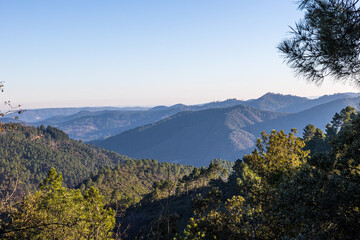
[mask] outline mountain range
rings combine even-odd
[[[300,135],[303,128],[308,124],[312,124],[320,128],[324,129],[325,125],[330,122],[334,114],[347,106],[357,106],[360,102],[360,97],[356,98],[345,98],[319,105],[297,113],[284,113],[257,109],[243,105],[239,105],[232,107],[205,110],[189,112],[183,112],[161,121],[133,129],[101,141],[95,141],[94,144],[103,148],[137,158],[152,158],[162,161],[174,162],[184,164],[191,164],[195,166],[203,166],[213,159],[219,158],[233,161],[252,151],[255,145],[256,140],[260,135],[262,131],[269,132],[273,130],[283,130],[288,133],[292,128],[298,128]]]
[[[196,105],[177,104],[172,106],[159,106],[151,108],[121,108],[111,107],[97,108],[43,109],[26,111],[27,116],[21,116],[30,125],[50,125],[63,130],[72,138],[90,142],[103,148],[136,158],[152,158],[162,161],[174,162],[199,166],[207,165],[212,159],[219,158],[234,161],[252,150],[257,139],[262,131],[268,132],[274,129],[288,131],[293,128],[297,128],[300,135],[306,124],[313,124],[317,127],[324,129],[325,125],[330,122],[333,115],[348,105],[357,107],[360,101],[360,93],[343,93],[322,96],[315,99],[311,99],[290,95],[268,93],[257,99],[245,100],[232,99]],[[2,119],[2,121],[11,121],[11,119]]]
[[[224,108],[215,108],[197,111],[188,111],[179,113],[173,116],[160,121],[119,134],[101,141],[94,142],[94,144],[116,152],[122,152],[123,154],[140,158],[152,158],[164,161],[175,162],[185,164],[191,164],[195,166],[202,166],[204,159],[209,160],[217,158],[235,160],[241,156],[241,151],[253,147],[256,139],[254,135],[241,129],[252,125],[286,116],[286,113],[280,113],[261,110],[242,105]]]
[[[134,111],[139,110],[146,110],[150,108],[142,107],[81,107],[79,108],[51,108],[31,109],[27,109],[21,114],[20,115],[16,114],[9,114],[8,116],[9,118],[13,118],[14,116],[18,116],[19,120],[26,122],[33,123],[45,120],[54,117],[58,116],[60,117],[72,115],[82,111],[97,112],[97,111],[112,110]]]
[[[39,109],[28,110],[19,115],[19,119],[26,124],[38,126],[42,124],[56,127],[66,132],[72,139],[80,139],[84,141],[91,141],[103,139],[119,134],[125,131],[161,120],[174,115],[183,111],[196,111],[214,108],[221,108],[230,107],[238,105],[246,105],[257,109],[280,112],[296,113],[313,107],[339,99],[352,98],[360,95],[356,93],[343,93],[331,95],[326,95],[316,99],[311,99],[290,95],[268,93],[259,98],[245,101],[234,99],[230,99],[223,101],[219,101],[196,105],[191,105],[177,104],[169,107],[165,106],[159,106],[152,108],[135,107],[129,108],[107,107],[69,108],[61,108]],[[11,118],[7,120],[3,119],[2,121],[11,121]]]
[[[93,111],[86,110],[82,110],[72,115],[58,116],[54,116],[42,121],[38,121],[34,123],[29,123],[32,125],[50,125],[63,130],[72,138],[87,141],[102,139],[118,134],[130,129],[152,123],[174,115],[180,112],[187,111],[195,111],[213,108],[219,108],[241,104],[243,102],[233,99],[232,99],[221,102],[214,102],[206,104],[189,106],[181,104],[174,105],[169,107],[163,106],[159,106],[146,110],[102,110],[90,109]]]

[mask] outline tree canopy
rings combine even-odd
[[[270,134],[262,133],[262,140],[258,141],[257,148],[252,153],[237,161],[234,167],[234,172],[227,182],[222,187],[213,189],[205,196],[200,196],[194,200],[194,217],[190,218],[188,225],[184,232],[184,239],[335,239],[359,239],[360,231],[359,227],[360,221],[359,205],[360,201],[360,163],[359,158],[360,140],[360,115],[349,106],[336,115],[328,126],[326,134],[311,124],[304,128],[304,140],[294,136],[295,131],[287,135],[282,132],[274,131]],[[308,149],[312,153],[310,157]]]
[[[112,239],[113,231],[115,224],[115,212],[111,209],[104,209],[102,198],[98,190],[92,187],[83,195],[80,190],[68,189],[62,186],[62,175],[57,173],[53,167],[49,172],[47,178],[44,179],[40,185],[40,190],[33,194],[27,195],[24,199],[14,206],[7,221],[1,221],[0,234],[0,238],[5,239],[103,239]]]
[[[295,27],[291,27],[291,37],[284,40],[279,44],[278,48],[284,55],[285,61],[300,75],[304,77],[309,81],[317,84],[321,84],[326,76],[331,76],[337,81],[349,81],[356,86],[360,88],[360,8],[358,0],[301,0],[299,3],[299,9],[305,11],[304,18],[297,23]]]

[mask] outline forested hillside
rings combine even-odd
[[[185,191],[184,183],[191,184],[186,187],[187,191],[192,191],[199,186],[199,180],[204,187],[212,177],[212,173],[204,169],[194,171],[194,167],[168,163],[160,163],[155,160],[136,160],[71,139],[59,129],[41,126],[37,128],[16,124],[1,124],[0,146],[1,158],[0,165],[2,182],[0,200],[0,238],[11,239],[21,239],[25,236],[39,236],[48,238],[53,230],[55,235],[62,234],[71,238],[80,234],[92,236],[90,230],[92,225],[85,225],[76,230],[70,225],[78,216],[80,208],[89,211],[94,211],[89,208],[100,206],[115,209],[120,212],[130,207],[134,208],[139,201],[159,201],[171,195],[162,195],[168,183],[173,182],[178,190],[172,189],[171,194],[180,193]],[[47,227],[48,221],[59,221],[67,224],[60,228]],[[102,214],[113,218],[115,213],[111,209],[92,214]],[[215,160],[216,164],[231,168],[232,164],[222,160]],[[115,227],[109,218],[103,234]],[[161,215],[155,214],[154,216],[149,215],[142,219],[150,222]],[[89,193],[97,202],[88,202]],[[11,199],[19,201],[20,205],[13,205]],[[90,215],[81,217],[83,220],[95,217]],[[64,188],[66,186],[81,190],[81,195],[77,190]],[[60,199],[70,197],[65,203]],[[61,209],[53,209],[56,203]],[[54,167],[58,169],[60,175],[56,173]],[[35,208],[39,208],[35,213],[31,210]],[[100,223],[106,220],[96,219]],[[153,190],[157,188],[155,197]],[[155,209],[159,208],[155,202]],[[39,230],[33,231],[33,227]],[[186,180],[189,175],[193,176]],[[148,229],[149,225],[144,228]]]
[[[92,236],[90,219],[97,220],[101,227],[95,228],[110,239],[112,235],[118,239],[173,239],[196,239],[199,235],[206,239],[254,239],[275,239],[282,237],[312,239],[319,237],[325,239],[356,239],[359,233],[358,194],[358,165],[357,157],[359,149],[358,134],[360,115],[350,106],[335,115],[324,131],[312,125],[306,125],[300,139],[294,130],[287,134],[282,131],[263,132],[253,152],[236,161],[235,165],[222,160],[215,160],[208,167],[197,168],[178,164],[160,163],[155,160],[134,160],[72,140],[62,131],[51,127],[33,127],[5,124],[1,136],[2,156],[2,191],[1,206],[7,206],[8,201],[2,202],[9,197],[4,190],[30,194],[11,208],[0,207],[3,216],[0,222],[0,236],[10,239],[22,239],[25,235],[46,237],[55,234],[66,234],[69,238],[82,235]],[[52,166],[56,166],[62,170],[68,186],[77,185],[78,190],[64,188],[61,184],[62,176],[56,173]],[[47,224],[54,220],[61,225],[49,228]],[[9,161],[13,153],[16,161]],[[16,179],[21,179],[15,190]],[[14,170],[21,167],[21,172]],[[232,168],[231,172],[224,170]]]
[[[41,180],[45,178],[49,170],[53,167],[63,174],[64,182],[68,187],[73,187],[78,184],[90,175],[90,173],[95,173],[103,166],[113,167],[129,158],[94,146],[86,145],[80,141],[72,140],[62,131],[50,126],[46,128],[43,126],[37,128],[29,126],[25,126],[17,124],[4,124],[0,133],[0,179],[4,186],[8,184],[13,187],[17,183],[18,192],[23,194],[35,190],[38,186]]]
[[[151,191],[154,183],[163,180],[170,178],[173,179],[179,179],[185,175],[189,175],[193,168],[192,166],[185,166],[178,164],[171,164],[166,162],[160,163],[155,160],[129,160],[117,165],[115,168],[107,167],[102,168],[96,175],[92,176],[81,183],[78,187],[83,190],[91,187],[95,187],[101,191],[99,192],[105,196],[105,203],[113,205],[118,205],[125,208],[140,201],[143,197]]]

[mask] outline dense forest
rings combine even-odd
[[[312,125],[306,126],[300,138],[295,129],[287,134],[282,131],[263,132],[253,152],[234,162],[216,159],[207,167],[196,168],[178,164],[160,163],[155,160],[136,160],[70,139],[60,130],[50,127],[31,127],[14,124],[2,124],[1,143],[1,173],[2,181],[0,237],[4,239],[59,239],[59,235],[71,239],[357,239],[359,235],[359,163],[360,115],[350,106],[335,115],[324,131]]]
[[[0,136],[0,177],[2,183],[12,184],[18,181],[17,187],[22,189],[23,193],[35,190],[38,186],[41,180],[45,178],[49,170],[53,167],[63,174],[64,184],[69,187],[74,187],[90,175],[90,173],[96,173],[101,167],[106,166],[112,167],[130,158],[118,154],[88,145],[84,144],[80,141],[71,140],[64,132],[50,126],[47,127],[41,126],[37,128],[18,124],[3,124]]]
[[[234,172],[227,179],[217,178],[196,189],[195,194],[183,192],[179,195],[167,198],[168,202],[159,202],[163,214],[150,224],[148,232],[140,233],[138,239],[292,239],[358,239],[360,234],[359,229],[359,164],[358,160],[359,152],[359,140],[360,116],[349,106],[335,115],[331,123],[327,124],[325,133],[311,125],[306,126],[302,137],[297,137],[295,128],[290,134],[274,131],[268,134],[263,133],[262,138],[258,140],[256,148],[253,152],[242,159],[237,160],[233,168]],[[153,203],[146,203],[144,198],[141,208],[141,212],[151,214],[154,207]],[[128,211],[129,216],[133,217],[134,212]],[[183,218],[187,218],[186,225],[183,224]],[[191,205],[192,213],[187,212]]]
[[[155,160],[128,160],[123,163],[118,165],[114,168],[109,167],[103,168],[95,175],[85,180],[80,184],[79,188],[83,190],[92,187],[98,188],[105,198],[107,204],[118,204],[122,207],[127,207],[141,200],[143,196],[150,192],[154,183],[164,180],[170,177],[173,178],[178,179],[186,175],[190,174],[193,168],[192,166],[183,166],[179,164],[159,163]]]

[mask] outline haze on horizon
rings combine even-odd
[[[246,100],[259,97],[268,92],[297,95],[306,97],[343,92],[354,92],[359,91],[349,85],[335,84],[329,78],[319,87],[297,78],[289,67],[283,61],[276,47],[289,31],[289,25],[299,20],[302,16],[294,1],[275,0],[245,1],[228,0],[172,1],[120,1],[110,0],[105,2],[87,0],[71,1],[32,1],[0,1],[0,63],[2,67],[0,74],[0,81],[5,81],[5,92],[2,99],[11,99],[14,104],[23,104],[24,108],[96,106],[146,106],[182,104],[197,104],[234,98]]]

